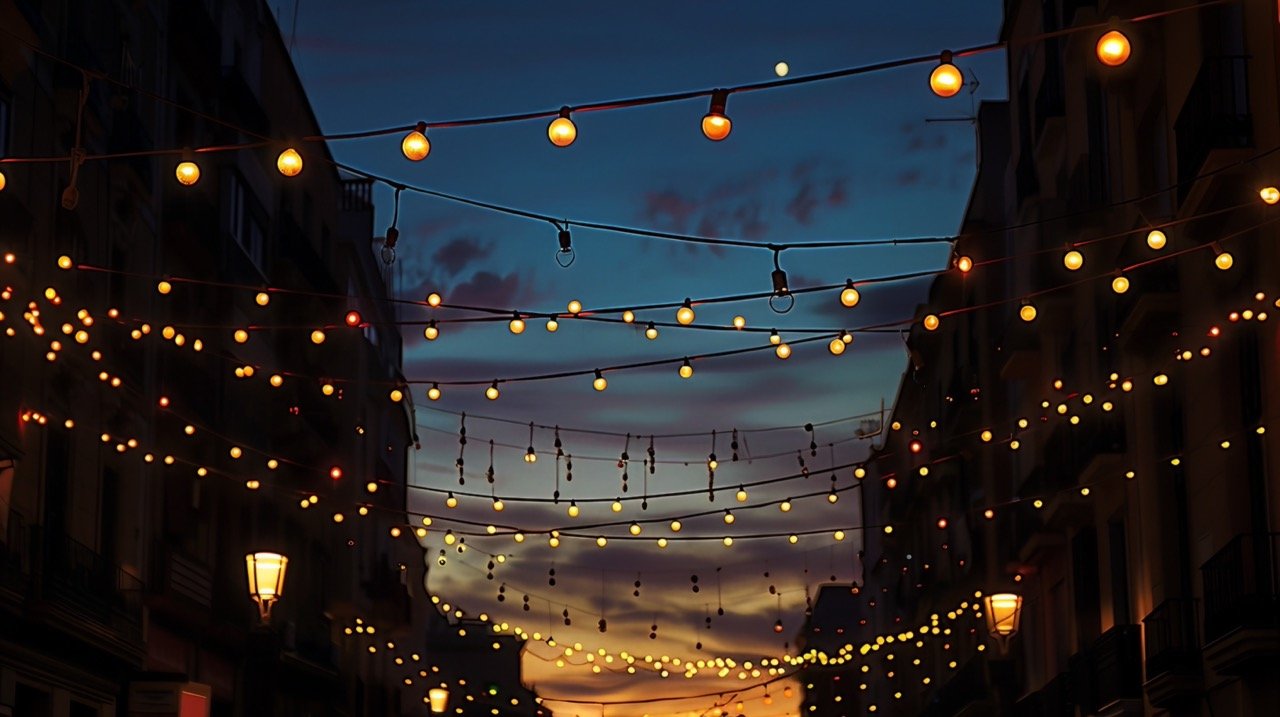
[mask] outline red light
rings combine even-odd
[[[916,454],[920,453],[923,449],[923,443],[918,440],[912,440],[909,445],[910,453]]]
[[[170,404],[170,399],[166,396],[162,396],[159,400],[159,406],[164,407],[168,407]]]
[[[345,320],[346,324],[353,327],[358,326],[362,323],[362,316],[358,311],[352,310],[346,313]]]
[[[339,480],[342,476],[343,473],[341,468],[337,466],[332,466],[329,473],[333,480]]]
[[[940,529],[946,529],[948,525],[948,520],[944,517],[940,517],[937,521],[937,527]]]

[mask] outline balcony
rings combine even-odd
[[[211,570],[199,561],[172,547],[167,541],[159,540],[153,542],[151,554],[153,570],[149,578],[149,604],[153,610],[162,612],[169,616],[181,618],[195,624],[202,624],[208,620],[213,600],[213,580]]]
[[[1161,603],[1143,620],[1146,654],[1147,683],[1143,686],[1152,705],[1161,708],[1172,708],[1184,702],[1198,700],[1203,689],[1202,670],[1197,620],[1197,601],[1189,598],[1170,598]]]
[[[1114,715],[1143,715],[1141,639],[1141,628],[1136,625],[1117,625],[1100,636],[1088,647],[1072,657],[1070,663],[1070,684],[1073,701],[1087,714]]]
[[[1280,660],[1280,572],[1277,561],[1280,550],[1280,533],[1239,534],[1201,567],[1204,593],[1205,658],[1215,671],[1230,674],[1241,674],[1263,666],[1275,666]]]
[[[1074,717],[1075,713],[1074,706],[1068,688],[1068,675],[1060,674],[1046,683],[1041,689],[1022,698],[1015,705],[1013,711],[1014,717]]]
[[[1250,147],[1253,143],[1252,118],[1249,104],[1248,77],[1248,56],[1219,56],[1205,58],[1175,123],[1177,139],[1177,167],[1179,202],[1184,201],[1193,184],[1192,179],[1199,174],[1211,151],[1219,149],[1234,149]]]

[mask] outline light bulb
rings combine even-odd
[[[380,250],[380,257],[384,264],[389,266],[395,262],[396,258],[396,252],[394,244],[390,242],[385,242]]]
[[[513,315],[513,317],[509,323],[509,329],[511,333],[517,335],[523,333],[525,327],[525,323],[518,313]]]
[[[735,328],[740,329],[745,328],[746,322],[745,317],[738,315],[733,317],[732,324]]]
[[[501,499],[495,498],[492,503],[492,507],[495,512],[501,512],[505,509],[505,505]]]
[[[599,370],[597,370],[594,375],[593,386],[594,390],[599,391],[603,391],[607,388],[608,382]]]
[[[1130,281],[1125,276],[1121,275],[1115,277],[1112,282],[1111,285],[1113,292],[1117,294],[1123,294],[1127,292],[1130,287]]]
[[[1099,60],[1105,65],[1112,67],[1123,65],[1129,58],[1132,50],[1130,41],[1124,34],[1117,30],[1111,30],[1101,36],[1098,40],[1096,46],[1096,54]]]
[[[320,330],[314,330],[311,334],[311,340],[313,344],[319,345],[324,343],[326,339],[326,335],[324,331]]]
[[[691,300],[686,298],[676,314],[677,321],[682,325],[688,325],[692,324],[696,316],[691,304]]]
[[[623,505],[620,499],[615,499],[615,501],[611,503],[611,511],[615,513],[620,513],[623,509]]]
[[[722,520],[726,524],[733,524],[736,520],[734,515],[730,511],[726,510]]]
[[[785,343],[779,343],[775,348],[775,353],[778,358],[784,360],[789,358],[792,352],[790,346]]]
[[[1233,256],[1228,252],[1224,250],[1217,250],[1218,252],[1214,260],[1215,266],[1219,269],[1224,271],[1228,270],[1233,266],[1234,262]]]
[[[1024,303],[1019,310],[1019,317],[1025,322],[1029,322],[1034,321],[1037,315],[1037,309],[1032,303]]]
[[[633,311],[629,310],[625,310],[622,314],[621,317],[624,322],[629,324],[635,322],[635,315]]]
[[[846,346],[845,342],[839,337],[831,340],[828,346],[829,352],[833,355],[837,356],[844,353]]]
[[[431,146],[429,141],[425,134],[426,128],[425,123],[419,122],[415,129],[406,134],[402,141],[401,147],[403,155],[411,161],[420,161],[428,156]]]
[[[279,172],[286,177],[293,177],[298,175],[301,171],[303,167],[303,160],[300,154],[294,149],[290,147],[281,152],[277,159],[277,167]]]
[[[923,318],[922,324],[925,329],[929,331],[934,331],[940,326],[940,318],[934,314],[930,314]]]
[[[404,396],[403,392],[399,389],[394,389],[389,392],[389,397],[392,402],[398,402],[402,401]]]
[[[432,307],[437,307],[441,305],[442,301],[442,296],[436,292],[431,292],[426,298],[426,303]]]
[[[431,387],[427,390],[427,396],[430,400],[434,401],[439,400],[442,394],[440,389],[437,384],[433,383]]]
[[[176,166],[175,173],[178,182],[185,186],[191,186],[197,183],[200,177],[200,168],[194,161],[183,161]]]
[[[678,369],[678,373],[681,378],[688,379],[694,374],[694,370],[689,360],[686,358]]]
[[[1274,186],[1269,186],[1260,190],[1259,195],[1263,202],[1269,205],[1274,205],[1280,202],[1280,189]],[[0,189],[3,189],[3,181],[0,177]]]
[[[712,95],[708,112],[702,119],[701,126],[704,136],[713,141],[721,141],[731,133],[732,123],[725,113],[727,103],[728,91],[724,90],[715,90]]]
[[[1073,271],[1079,270],[1083,266],[1084,260],[1083,256],[1078,250],[1070,250],[1063,256],[1063,263],[1066,269]]]
[[[670,530],[673,532],[679,532],[682,528],[682,523],[678,520],[673,520],[670,524]]]
[[[554,318],[549,318],[545,325],[546,330],[553,333],[558,330],[558,321]]]
[[[860,294],[853,284],[851,280],[847,280],[845,286],[840,295],[840,301],[843,306],[851,308],[857,305],[860,300]]]
[[[428,340],[433,341],[437,339],[439,335],[439,330],[436,324],[435,320],[431,320],[424,330],[424,337]]]
[[[958,93],[963,86],[963,76],[961,72],[952,62],[953,56],[950,51],[943,51],[940,56],[939,64],[932,72],[929,79],[930,88],[938,97],[949,98]]]
[[[581,302],[575,299],[568,302],[567,307],[569,313],[575,315],[581,312],[583,308]]]
[[[656,327],[653,322],[649,322],[645,330],[645,334],[646,338],[650,340],[654,340],[658,337],[659,333]]]
[[[1154,250],[1159,250],[1165,248],[1167,241],[1167,236],[1161,231],[1157,229],[1149,231],[1146,241],[1149,247]]]
[[[488,400],[497,400],[500,394],[500,393],[496,380],[485,391],[485,395]]]
[[[456,508],[458,504],[457,498],[450,492],[449,492],[446,499],[446,506],[451,509]]]
[[[0,191],[4,190],[7,184],[7,180],[3,172],[0,172]]]
[[[781,338],[776,329],[771,330],[769,338],[770,344],[776,346],[781,343]]]
[[[550,142],[557,147],[567,147],[575,141],[577,134],[576,126],[570,117],[570,107],[561,107],[557,118],[548,125],[547,132]]]
[[[969,273],[973,268],[974,264],[972,258],[966,255],[962,255],[957,257],[955,265],[961,273]]]
[[[162,280],[157,285],[157,290],[159,294],[166,295],[172,292],[172,286],[170,282]]]
[[[642,531],[641,526],[637,523],[633,522],[629,527],[629,531],[631,535],[636,536],[640,535]]]
[[[571,502],[567,510],[568,517],[574,518],[578,517],[580,513],[580,509],[576,504],[576,502],[571,501]]]
[[[744,487],[740,487],[734,496],[739,503],[748,501],[748,494]]]

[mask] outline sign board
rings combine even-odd
[[[128,717],[210,717],[211,690],[209,686],[197,683],[159,682],[135,682],[130,685]]]

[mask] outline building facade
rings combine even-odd
[[[915,629],[983,594],[1012,593],[1021,597],[1020,625],[1003,653],[980,618],[924,643],[921,668],[896,671],[876,652],[861,709],[882,714],[1141,715],[1275,714],[1280,711],[1280,477],[1274,421],[1280,413],[1277,366],[1280,262],[1275,209],[1260,190],[1280,183],[1280,100],[1276,70],[1280,24],[1275,3],[1166,3],[1009,0],[1003,32],[1008,49],[1008,102],[985,103],[979,112],[980,166],[957,244],[955,268],[937,277],[909,335],[911,357],[884,443],[871,458],[863,505],[867,536],[863,597],[872,635]],[[1133,55],[1120,67],[1107,67],[1094,58],[1097,40],[1113,28],[1130,38]],[[1125,25],[1108,20],[1173,10],[1161,17]]]
[[[32,717],[104,717],[171,714],[194,715],[423,715],[436,675],[416,664],[448,664],[449,654],[427,649],[428,634],[452,628],[425,593],[426,563],[408,512],[407,461],[415,442],[412,401],[388,398],[401,376],[401,346],[389,270],[377,257],[371,183],[338,175],[324,142],[300,142],[304,171],[288,179],[276,171],[277,141],[236,151],[151,155],[155,149],[200,148],[321,133],[276,22],[262,0],[73,3],[0,0],[0,157],[85,159],[0,165],[0,287],[0,512],[0,713]],[[265,627],[248,592],[245,555],[256,550],[289,556],[283,591]],[[175,181],[175,166],[184,159],[198,162],[201,177],[190,187]],[[463,690],[455,685],[453,713],[469,714]]]

